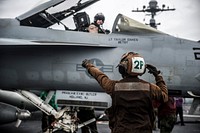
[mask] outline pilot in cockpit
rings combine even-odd
[[[96,25],[94,26],[98,27],[98,33],[107,34],[111,33],[110,32],[109,30],[105,29],[103,29],[103,25],[105,20],[105,15],[104,17],[103,13],[97,13],[94,17],[94,22],[90,24],[92,25]]]

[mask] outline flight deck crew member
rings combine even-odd
[[[154,66],[150,65],[146,65],[144,60],[138,53],[130,52],[123,55],[120,62],[118,66],[120,75],[124,78],[118,81],[109,79],[107,75],[102,72],[92,64],[87,59],[82,62],[82,66],[86,68],[91,75],[96,79],[101,86],[107,93],[111,95],[112,101],[112,107],[108,110],[109,118],[109,125],[111,129],[112,133],[152,133],[152,129],[154,121],[154,115],[152,103],[152,99],[157,100],[162,103],[168,101],[168,91],[164,81],[158,70]],[[145,68],[149,69],[149,73],[151,73],[155,76],[156,84],[150,83],[138,78],[139,75],[143,75],[145,72]]]
[[[94,17],[94,22],[90,24],[92,25],[95,25],[98,29],[98,33],[107,34],[111,33],[110,32],[110,31],[106,29],[107,30],[103,29],[103,25],[105,20],[105,16],[101,13],[97,13]]]
[[[168,101],[165,103],[158,106],[158,116],[159,124],[158,124],[160,129],[160,133],[171,133],[173,129],[176,122],[176,102],[174,98],[175,97],[168,97]]]
[[[55,117],[52,115],[50,115],[50,116],[43,112],[41,113],[43,113],[42,116],[42,131],[45,132],[49,132],[49,129],[53,128],[52,127],[51,123],[52,124],[55,120]],[[58,106],[55,101],[55,95],[56,97],[55,92],[54,94],[50,100],[48,104],[52,106],[53,108],[57,110]],[[50,91],[44,91],[40,94],[40,98],[43,100],[44,100],[46,99],[49,92]]]
[[[79,112],[77,114],[78,118],[79,118],[81,123],[85,122],[94,118],[95,118],[95,115],[94,108],[88,107],[79,107]],[[82,127],[81,128],[81,132],[84,133],[98,133],[97,128],[96,121],[95,121],[91,123]]]
[[[183,98],[181,97],[177,97],[176,100],[176,117],[179,113],[180,123],[181,121],[181,126],[185,126],[183,116]]]

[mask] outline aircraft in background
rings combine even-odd
[[[117,16],[112,29],[112,33],[108,34],[94,34],[80,31],[90,23],[86,12],[78,12],[100,0],[89,0],[83,3],[79,1],[76,6],[73,6],[66,10],[50,14],[48,9],[60,4],[66,0],[53,0],[42,4],[23,14],[13,19],[0,19],[0,89],[1,87],[0,95],[11,93],[4,90],[17,92],[21,98],[30,103],[44,112],[49,115],[54,115],[57,120],[54,131],[62,130],[62,132],[76,132],[77,129],[95,120],[95,119],[80,124],[77,120],[77,114],[79,106],[92,107],[103,109],[107,108],[112,104],[109,95],[105,94],[102,89],[95,80],[87,72],[81,65],[83,59],[89,59],[98,67],[112,79],[119,80],[121,76],[115,67],[118,65],[121,55],[129,51],[139,52],[144,58],[146,63],[153,64],[160,69],[168,87],[169,94],[174,96],[193,97],[195,102],[199,104],[200,88],[200,44],[196,42],[174,37],[158,30],[138,22],[121,14]],[[2,97],[0,97],[0,108],[4,108],[0,113],[0,123],[8,123],[7,116],[5,119],[5,113],[10,118],[9,122],[24,118],[30,115],[29,109],[23,104],[15,104],[16,107],[22,105],[26,111],[22,115],[16,116],[16,112],[21,112],[13,106],[12,102],[8,102]],[[57,111],[50,106],[47,101],[51,98],[54,91],[57,91],[57,103],[61,106],[66,106],[58,111]],[[71,29],[66,26],[60,21],[74,14],[74,21],[77,29]],[[41,100],[36,93],[29,90],[45,91],[50,90],[48,97],[45,101]],[[56,23],[60,23],[65,26],[65,30],[58,30],[47,28]],[[154,82],[152,75],[145,73],[141,78],[150,82]],[[7,114],[6,108],[9,108],[11,113]],[[5,97],[11,100],[12,97]]]

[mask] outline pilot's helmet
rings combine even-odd
[[[104,17],[103,13],[97,13],[94,17],[94,22],[96,22],[98,20],[102,20],[104,23],[105,19],[105,15]]]
[[[118,64],[119,73],[123,75],[121,76],[138,76],[138,75],[140,76],[144,74],[145,73],[146,65],[145,67],[145,62],[143,57],[137,53],[132,52],[128,52],[128,53],[123,54],[120,61],[119,66]]]

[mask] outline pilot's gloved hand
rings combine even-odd
[[[93,65],[89,62],[91,61],[86,59],[82,61],[82,66],[85,68],[87,68],[88,65]]]
[[[146,64],[146,68],[150,71],[148,71],[149,73],[154,75],[155,77],[159,75],[157,74],[160,74],[160,70],[156,70],[158,69],[154,66],[149,64]]]
[[[105,32],[105,34],[110,34],[110,30],[106,29]]]

